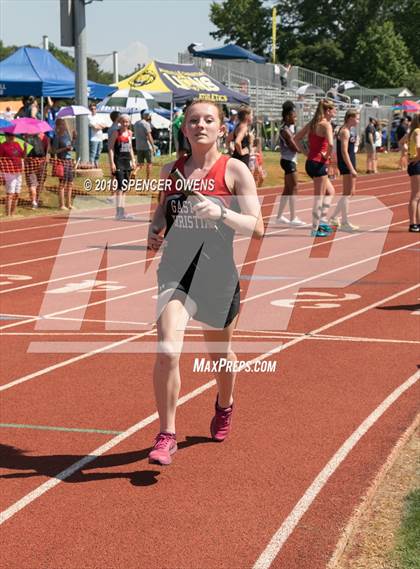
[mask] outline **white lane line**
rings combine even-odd
[[[126,439],[144,428],[159,418],[156,412],[127,429],[123,433],[112,439],[63,471],[56,475],[56,477],[47,481],[0,513],[0,525],[48,491],[56,486],[63,480],[67,479],[76,472]],[[390,301],[409,292],[414,289],[419,287],[420,285],[416,285],[378,301],[340,319],[334,321],[325,326],[311,332],[313,334],[333,326],[342,321],[349,319],[369,310],[369,309]],[[212,380],[181,397],[178,401],[177,408],[216,385],[216,381]],[[269,351],[249,361],[250,364],[254,362],[269,358],[273,353],[277,353],[304,340],[303,336],[286,343],[285,345]],[[77,358],[70,358],[74,360]]]
[[[284,286],[269,290],[250,297],[245,298],[241,303],[245,303],[274,294],[280,291],[286,290],[311,281],[317,278],[326,276],[343,270],[352,267],[380,258],[387,256],[411,247],[411,244],[409,244],[369,257],[329,270],[314,276],[312,276],[284,285]],[[262,262],[267,259],[261,259]]]
[[[24,242],[24,241],[1,245],[0,244],[0,249],[6,249],[15,247],[31,245],[53,241],[73,238],[90,235],[94,235],[110,231],[120,231],[130,229],[130,224],[123,224],[118,227],[107,229],[103,229],[68,235],[63,235],[40,239]],[[388,197],[409,192],[407,191],[402,191],[382,194],[375,196],[375,198]],[[279,192],[271,193],[263,195],[264,199],[268,197],[279,197]],[[401,183],[382,186],[380,189],[382,190],[388,187],[394,188],[399,185],[403,185],[402,181]],[[299,202],[307,201],[312,199],[312,196],[304,196],[299,199]],[[136,227],[149,224],[149,221],[139,221],[136,225]],[[351,202],[353,203],[371,198],[369,197],[361,199],[355,199]],[[264,208],[274,204],[275,200],[272,202],[264,203]],[[358,193],[358,195],[363,192],[369,191],[369,189],[365,188]],[[298,212],[308,211],[308,209],[303,210],[301,208]],[[79,220],[75,223],[85,222],[85,220]],[[149,210],[141,213],[150,213],[150,208]],[[73,227],[73,222],[70,220],[70,223]],[[137,212],[138,215],[141,212]]]
[[[29,231],[54,227],[61,227],[65,226],[70,222],[72,226],[80,224],[87,223],[92,221],[92,216],[89,212],[95,212],[97,209],[91,210],[81,210],[79,214],[87,216],[83,219],[75,219],[71,216],[65,218],[65,221],[58,223],[47,223],[43,225],[31,226],[0,231],[0,239],[2,234],[5,234],[25,231]],[[115,212],[114,215],[94,217],[94,221],[103,220],[111,220],[115,218]],[[135,215],[140,215],[148,212],[147,208],[146,210],[130,211],[130,214]],[[134,204],[130,207],[136,207],[142,204]],[[44,216],[44,218],[50,219],[54,216]],[[100,210],[106,208],[98,208]],[[59,215],[58,211],[55,215]],[[76,212],[72,215],[76,216]]]
[[[248,339],[269,340],[291,339],[302,336],[304,340],[327,341],[366,343],[384,343],[407,344],[417,345],[420,344],[420,340],[398,339],[386,338],[364,337],[336,335],[329,335],[297,333],[287,332],[272,334],[268,334],[263,331],[257,331],[247,334],[241,333],[234,334],[234,339]],[[1,336],[24,337],[81,337],[79,336],[94,337],[99,336],[104,337],[127,336],[128,332],[44,332],[4,332]],[[202,337],[202,334],[198,333],[186,332],[185,338]],[[157,336],[157,332],[149,331],[151,337]],[[52,343],[47,344],[52,348]]]
[[[64,235],[24,242],[20,242],[3,245],[0,246],[0,249],[5,249],[14,247],[31,245],[57,240],[61,240],[79,237],[90,235],[95,235],[101,233],[107,233],[113,231],[120,231],[128,229],[128,224],[124,224],[117,227],[98,230],[81,233],[72,234],[68,235]],[[136,223],[136,227],[143,225],[149,225],[149,222],[143,222]]]
[[[301,519],[310,507],[320,492],[337,469],[360,440],[367,432],[396,401],[411,387],[417,382],[420,377],[420,372],[417,371],[396,389],[368,416],[342,445],[318,475],[295,506],[289,515],[283,522],[270,541],[254,565],[252,569],[268,569],[295,528]]]
[[[117,265],[76,274],[68,275],[54,279],[50,279],[36,282],[11,288],[0,290],[0,295],[41,285],[94,274],[97,275],[104,271],[108,271],[133,265],[145,263],[145,259],[141,259],[133,262]],[[321,243],[315,244],[285,252],[278,256],[281,256],[295,252],[300,252],[306,249],[310,249],[314,247],[318,247],[330,242],[330,240]],[[369,231],[374,231],[408,222],[408,220],[404,220],[399,222],[395,222],[391,224],[370,229]],[[285,228],[267,232],[266,235],[278,234],[290,231],[290,228]],[[334,236],[335,241],[353,237],[362,234],[360,233],[353,234],[347,235],[340,237]],[[374,208],[374,209],[350,215],[362,215],[382,210],[384,208]],[[406,202],[405,202],[386,207],[392,209],[403,206],[406,207]],[[241,242],[249,239],[249,237],[238,238],[233,239],[235,243]],[[241,266],[252,264],[256,261],[251,261]],[[277,257],[266,257],[264,260]],[[146,241],[142,239],[137,242]],[[51,258],[55,258],[55,256],[51,256]],[[28,260],[28,262],[32,262],[32,260]]]
[[[158,414],[155,412],[139,422],[135,424],[125,431],[99,447],[83,458],[55,476],[55,477],[48,480],[8,508],[0,513],[0,525],[48,491],[55,487],[63,480],[68,478],[81,469],[125,440],[158,419]],[[178,400],[177,406],[180,406],[216,385],[216,381],[212,380],[185,395]]]
[[[155,290],[157,286],[133,292],[82,305],[65,309],[54,313],[15,322],[0,326],[0,330],[8,329],[32,322],[41,319],[45,319],[67,313],[76,310],[115,301],[134,296]],[[288,251],[273,256],[267,257],[243,264],[242,267],[248,264],[260,262],[286,255],[292,254],[295,252],[319,246],[325,245],[325,242],[313,245],[313,244],[302,248]],[[294,283],[291,283],[273,291],[264,293],[265,294],[270,294],[279,290],[291,288],[296,284],[309,281],[317,278],[326,273],[322,273]],[[144,263],[146,260],[140,260],[118,266],[110,267],[96,271],[115,269],[120,267]],[[368,231],[376,231],[380,229],[386,228],[408,222],[406,220],[391,224],[374,228]],[[334,238],[337,241],[356,237],[361,234],[350,234],[339,238]],[[251,299],[258,298],[262,295],[257,295],[253,297],[247,298],[240,302],[246,302]],[[405,246],[394,251],[411,247],[411,243]],[[327,272],[335,272],[341,270],[338,268]],[[362,259],[360,264],[371,259]],[[379,254],[382,255],[390,254],[389,252]]]
[[[13,262],[0,265],[0,269],[8,268],[12,266],[28,264],[77,254],[93,252],[95,249],[94,245],[82,249],[74,250],[63,253],[56,253],[40,257],[36,257]],[[123,229],[133,229],[125,223],[124,227],[120,227],[95,231],[72,235],[63,236],[45,239],[44,241],[59,239],[64,239],[79,236],[93,235],[99,233],[114,231],[119,231]],[[398,204],[385,205],[379,208],[359,212],[351,214],[350,217],[354,217],[382,210],[386,208],[395,208],[404,205],[406,206],[406,202]],[[135,243],[141,243],[146,241],[146,237],[130,241],[111,243],[111,247],[113,247]],[[408,193],[405,191],[378,195],[374,198],[388,197]],[[275,233],[281,233],[294,229],[286,226],[283,229],[269,232],[265,235],[271,235]],[[370,200],[371,196],[354,199],[353,203],[358,203]],[[298,208],[297,213],[312,211],[312,207],[299,209]],[[148,222],[138,222],[135,228],[148,225]],[[269,219],[275,217],[275,213],[269,215],[263,216],[263,220]],[[242,241],[249,238],[236,238],[234,242]],[[272,206],[274,202],[272,203],[264,204],[264,208]],[[7,247],[21,245],[19,244],[5,245],[2,247]],[[23,243],[26,245],[37,243],[37,241]],[[311,196],[300,201],[306,201],[312,199]]]
[[[398,179],[401,178],[401,182],[392,185],[399,185],[405,182],[406,175],[397,172],[392,174],[385,173],[379,174],[379,177],[369,177],[369,179],[365,179],[365,177],[358,179],[368,183],[372,182],[372,187],[366,187],[363,182],[363,188],[357,191],[358,194],[367,191],[371,191],[382,188],[378,186],[378,182]],[[41,229],[54,227],[65,226],[68,222],[66,217],[66,221],[58,223],[24,227],[0,231],[0,235],[17,232],[28,231],[36,229]],[[312,181],[306,181],[299,184],[299,193],[312,190]],[[280,195],[283,189],[283,186],[279,184],[278,186],[272,186],[260,188],[258,191],[277,189],[276,195]],[[105,206],[87,210],[82,210],[82,214],[110,209]],[[69,218],[72,224],[85,223],[92,220],[89,219],[83,220],[72,220],[70,216]],[[334,183],[334,187],[336,191],[342,187],[342,180],[339,180]],[[51,219],[51,216],[44,215],[46,216],[38,216],[38,219]],[[132,213],[137,214],[145,213],[149,210],[139,211]],[[101,218],[104,219],[111,219],[115,216],[113,215]],[[269,194],[262,194],[262,197],[264,197]],[[408,179],[406,182],[408,189]],[[59,215],[58,211],[55,215]],[[143,204],[147,206],[150,204]]]
[[[136,334],[122,340],[105,345],[86,353],[79,355],[42,369],[0,386],[0,392],[5,391],[13,387],[50,372],[87,358],[98,354],[143,337],[151,335],[151,331],[147,331],[142,333]]]

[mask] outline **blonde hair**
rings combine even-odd
[[[318,124],[324,117],[327,110],[336,108],[333,101],[326,99],[321,99],[319,102],[316,110],[313,117],[309,123],[309,128],[312,133]]]
[[[345,124],[350,118],[354,118],[358,116],[359,115],[359,111],[356,109],[349,109],[346,113],[344,119]]]

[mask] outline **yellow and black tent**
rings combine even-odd
[[[249,97],[241,93],[231,90],[194,65],[190,64],[176,64],[153,61],[116,85],[118,89],[132,88],[153,93],[168,93],[174,105],[181,105],[193,98],[200,98],[211,99],[218,103],[240,104],[249,103]]]

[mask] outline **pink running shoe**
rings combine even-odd
[[[169,465],[172,461],[171,455],[177,451],[176,435],[172,433],[160,432],[156,437],[154,446],[152,450],[149,454],[149,463],[152,464]]]
[[[230,431],[232,418],[233,406],[232,404],[230,407],[224,408],[219,407],[218,402],[218,396],[215,405],[215,414],[211,422],[210,429],[213,440],[220,442],[224,441],[228,435]]]

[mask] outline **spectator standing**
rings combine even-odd
[[[55,174],[59,179],[59,207],[63,210],[72,209],[72,197],[74,174],[73,160],[71,152],[73,150],[76,137],[75,131],[70,135],[64,119],[57,118],[56,121],[56,127],[51,151],[57,158],[55,165]]]
[[[235,109],[231,109],[229,114],[229,118],[226,122],[227,134],[229,135],[234,130],[237,123],[238,117],[238,113]]]
[[[25,172],[26,182],[29,189],[30,198],[32,203],[32,209],[38,208],[40,194],[41,194],[46,177],[46,159],[49,148],[49,138],[44,132],[26,137],[27,142],[33,147],[25,159]]]
[[[102,122],[100,117],[97,116],[97,108],[95,104],[91,104],[89,107],[91,114],[89,117],[89,162],[93,164],[97,169],[99,166],[99,160],[103,145],[103,129],[105,126]]]
[[[172,121],[172,136],[174,140],[175,151],[177,155],[177,159],[180,152],[180,148],[179,139],[181,131],[181,127],[184,119],[181,109],[176,109]],[[179,155],[182,156],[182,154]]]
[[[59,101],[58,99],[52,100],[49,96],[47,99],[47,103],[45,120],[50,126],[53,130],[47,133],[50,139],[54,138],[54,133],[56,118],[58,112],[60,108]]]
[[[365,144],[367,156],[367,166],[366,173],[369,174],[373,173],[377,174],[377,165],[376,142],[376,122],[374,118],[370,116],[369,122],[365,130]]]
[[[146,179],[149,179],[151,175],[152,161],[152,157],[154,153],[154,141],[152,136],[151,117],[151,112],[147,109],[141,112],[142,119],[134,124],[134,131],[136,143],[137,160],[140,170],[146,161]]]
[[[14,114],[10,106],[7,106],[5,109],[4,113],[3,111],[3,117],[4,119],[9,121],[13,120],[14,116]]]
[[[112,136],[113,132],[118,131],[118,130],[120,126],[120,122],[119,122],[121,114],[119,111],[112,111],[110,114],[110,118],[112,122],[111,126],[108,129],[107,134],[108,138],[108,142],[109,142]]]
[[[378,108],[379,106],[379,100],[378,96],[374,96],[376,97],[373,97],[372,102],[372,107]]]
[[[26,152],[26,144],[22,147],[17,143],[13,134],[5,133],[5,141],[0,146],[0,170],[5,181],[6,193],[5,212],[6,216],[11,216],[15,212],[22,184],[23,159]]]

